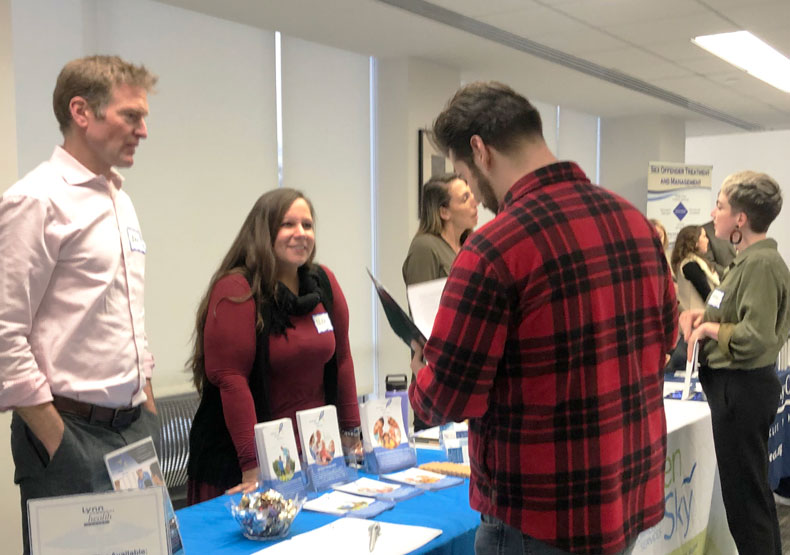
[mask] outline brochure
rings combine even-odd
[[[370,400],[360,406],[360,412],[366,468],[372,473],[376,474],[394,471],[416,465],[416,454],[409,444],[407,430],[403,422],[402,397],[396,396]]]
[[[440,426],[440,445],[444,450],[449,462],[467,464],[469,464],[468,443],[468,421],[458,423],[454,422],[447,423]]]
[[[394,506],[394,502],[386,500],[380,500],[370,497],[365,497],[351,494],[341,491],[331,491],[316,498],[310,500],[305,503],[303,509],[330,514],[348,516],[356,518],[369,518],[374,517],[384,511],[390,509]]]
[[[418,328],[406,312],[398,304],[391,295],[369,270],[367,270],[370,277],[374,284],[384,311],[391,328],[408,346],[411,346],[411,341],[417,341],[420,345],[424,345],[426,341],[426,337]]]
[[[422,494],[423,490],[408,485],[384,482],[365,477],[362,477],[355,481],[343,484],[337,484],[333,485],[333,489],[355,495],[373,497],[384,500],[395,501],[401,501]]]
[[[114,490],[118,491],[134,489],[144,489],[158,486],[163,488],[166,520],[168,529],[169,554],[174,555],[184,554],[183,544],[176,515],[169,496],[153,442],[150,436],[120,449],[107,453],[104,457],[105,462]]]
[[[274,489],[288,498],[305,497],[305,485],[297,448],[292,422],[289,417],[257,424],[254,427],[256,450],[260,475],[260,481],[264,489]]]
[[[351,479],[351,474],[345,462],[342,451],[336,408],[332,404],[320,407],[296,412],[296,417],[306,472],[310,488],[314,491],[321,491],[330,488],[333,483],[346,482]]]
[[[382,478],[396,482],[403,483],[427,490],[437,490],[442,489],[460,484],[464,482],[463,478],[447,476],[418,468],[409,468],[402,471],[383,475]]]

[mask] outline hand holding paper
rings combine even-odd
[[[408,315],[403,310],[379,281],[374,277],[372,273],[368,270],[369,275],[374,284],[386,316],[389,323],[393,331],[408,345],[415,341],[422,345],[426,342],[426,337],[420,331]]]

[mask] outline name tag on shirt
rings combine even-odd
[[[329,331],[333,331],[333,327],[330,319],[328,313],[324,312],[312,316],[316,329],[319,334],[324,333]]]
[[[145,254],[146,252],[146,245],[143,239],[140,231],[129,227],[127,229],[130,247],[131,251],[136,251]]]
[[[719,308],[724,296],[724,291],[717,289],[715,289],[710,295],[708,299],[707,304],[715,308]]]

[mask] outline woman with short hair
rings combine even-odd
[[[781,389],[776,372],[776,358],[790,331],[790,272],[778,251],[776,240],[767,238],[767,230],[781,210],[782,199],[780,187],[771,177],[763,173],[744,171],[729,176],[724,181],[712,214],[716,236],[731,241],[738,254],[720,283],[708,297],[705,308],[685,311],[680,316],[681,329],[688,344],[687,358],[691,359],[694,343],[701,340],[700,382],[707,397],[711,412],[714,442],[728,524],[740,554],[777,555],[782,553],[776,509],[768,479],[768,434],[776,415]]]

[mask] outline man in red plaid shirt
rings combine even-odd
[[[431,424],[468,419],[471,468],[470,503],[482,516],[475,543],[477,553],[613,554],[630,552],[639,532],[660,522],[664,514],[664,469],[666,450],[666,427],[662,396],[664,359],[676,335],[676,300],[670,274],[657,233],[643,215],[625,200],[592,183],[574,162],[558,162],[544,142],[539,113],[526,99],[499,83],[476,83],[460,88],[433,125],[435,140],[486,207],[498,216],[469,237],[456,259],[443,293],[431,336],[423,350],[416,345],[412,366],[418,376],[408,392],[416,415]]]

